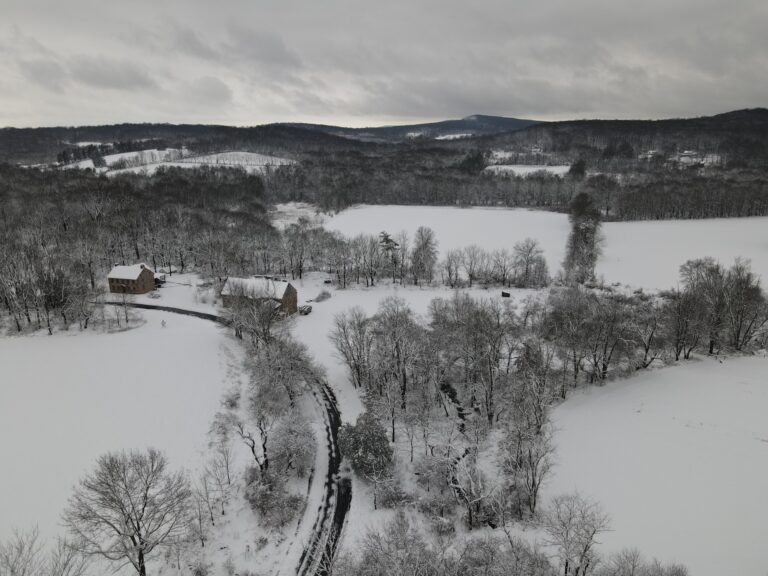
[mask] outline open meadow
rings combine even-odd
[[[0,480],[1,539],[9,537],[14,526],[25,530],[37,524],[43,537],[50,539],[60,534],[59,517],[75,484],[101,454],[116,450],[139,450],[152,447],[165,451],[173,468],[195,469],[201,464],[209,426],[224,391],[241,377],[243,351],[219,326],[194,318],[147,310],[134,317],[130,329],[108,333],[92,331],[0,338],[0,364],[3,368],[3,384],[0,388],[0,436],[3,441],[3,471]]]
[[[648,289],[665,289],[677,285],[679,266],[689,259],[711,256],[728,266],[736,257],[751,258],[753,271],[768,279],[768,217],[698,220],[677,220],[603,223],[602,255],[598,261],[597,272],[608,283],[617,283]],[[552,274],[560,268],[564,257],[569,228],[567,216],[559,213],[521,209],[465,208],[409,206],[378,206],[366,205],[347,209],[328,219],[325,225],[329,230],[337,230],[348,236],[385,230],[393,235],[404,229],[412,236],[420,225],[431,227],[435,232],[441,254],[450,249],[476,244],[488,250],[507,248],[528,237],[538,240],[543,250]]]

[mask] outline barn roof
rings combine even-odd
[[[152,270],[145,264],[144,263],[127,266],[117,265],[112,268],[108,275],[108,279],[133,280],[137,280],[143,270],[146,269],[152,272]]]
[[[287,289],[290,284],[286,281],[260,276],[245,278],[240,278],[232,277],[228,278],[221,292],[222,296],[244,296],[252,298],[271,298],[279,300],[283,298]]]

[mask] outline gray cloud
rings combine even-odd
[[[229,86],[219,79],[211,76],[205,76],[193,81],[185,92],[186,96],[199,105],[208,106],[225,106],[230,104],[233,97],[233,93]]]
[[[63,90],[67,77],[66,71],[57,61],[48,59],[36,58],[38,59],[18,60],[19,68],[23,76],[31,82],[52,91],[59,93]]]
[[[476,0],[376,0],[262,0],[230,0],[214,9],[205,0],[167,0],[160,4],[137,0],[140,9],[130,3],[93,5],[86,0],[69,0],[66,10],[51,0],[4,0],[5,29],[0,24],[0,72],[11,75],[16,89],[5,109],[0,109],[0,125],[126,121],[205,121],[244,124],[291,120],[364,125],[380,122],[402,122],[489,113],[546,119],[574,117],[659,117],[699,115],[768,104],[768,9],[764,0],[738,0],[733,5],[720,0],[646,0],[641,4],[619,0]]]
[[[229,61],[241,62],[254,67],[280,74],[289,73],[302,67],[302,61],[296,52],[288,47],[280,36],[274,32],[248,28],[238,24],[229,27],[227,40],[224,44],[223,48]]]
[[[173,36],[172,45],[174,50],[183,55],[190,55],[199,58],[216,61],[220,59],[221,55],[218,50],[206,42],[193,30],[189,28],[178,26],[173,26]]]
[[[71,76],[73,80],[97,88],[134,91],[145,89],[152,89],[157,87],[156,83],[144,68],[128,60],[89,56],[81,56],[74,59],[70,64]]]

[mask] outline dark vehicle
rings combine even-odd
[[[312,310],[312,306],[308,305],[303,305],[298,308],[299,315],[306,315],[310,314]]]

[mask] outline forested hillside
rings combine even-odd
[[[171,148],[187,155],[226,151],[245,151],[281,157],[298,163],[273,170],[265,181],[268,201],[307,201],[329,210],[339,210],[354,204],[459,205],[530,207],[564,211],[579,191],[591,194],[606,220],[626,220],[755,216],[768,215],[768,109],[757,109],[686,120],[634,121],[588,120],[537,124],[502,134],[446,140],[423,137],[387,142],[364,142],[359,131],[353,139],[327,133],[331,131],[352,135],[354,131],[334,127],[271,125],[248,128],[194,125],[139,124],[76,128],[0,129],[0,159],[10,163],[55,163],[57,167],[90,158],[98,168],[104,155],[130,151]],[[410,127],[385,127],[380,141]],[[563,166],[568,172],[563,178],[547,172],[547,166]],[[525,172],[514,170],[517,165],[526,168]]]

